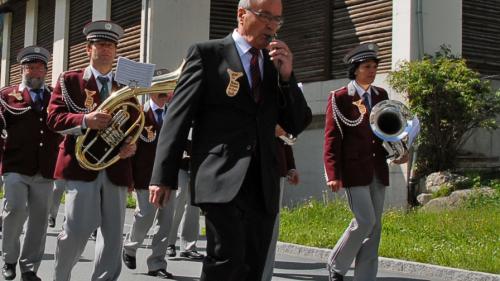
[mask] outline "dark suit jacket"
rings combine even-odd
[[[84,117],[84,113],[81,109],[85,109],[87,100],[87,106],[94,104],[97,106],[101,103],[97,83],[89,67],[84,70],[69,71],[62,73],[56,84],[49,106],[49,113],[47,121],[49,128],[60,133],[65,135],[64,139],[59,148],[59,152],[54,177],[58,179],[88,181],[92,181],[96,179],[98,172],[84,169],[79,164],[75,155],[75,145],[77,136],[85,132],[80,128]],[[132,185],[132,174],[130,158],[120,160],[106,169],[107,176],[113,184],[127,187]],[[63,98],[62,80],[67,93],[71,100]],[[113,81],[113,90],[118,89],[118,84]],[[73,102],[75,106],[69,105]]]
[[[39,172],[44,178],[52,179],[57,156],[57,149],[59,144],[62,139],[60,135],[49,130],[46,124],[47,113],[46,109],[50,99],[52,89],[46,88],[43,94],[43,108],[41,112],[31,109],[22,114],[16,115],[12,114],[0,105],[0,109],[6,121],[6,128],[4,123],[0,121],[0,131],[6,129],[8,135],[7,139],[2,140],[1,154],[1,173],[13,172],[25,175],[32,176]],[[0,92],[1,97],[10,107],[19,108],[25,108],[34,104],[27,88],[20,92],[18,85],[4,88]]]
[[[260,92],[261,98],[258,106],[250,95],[250,87],[237,51],[234,41],[230,35],[223,39],[210,41],[194,45],[189,49],[184,70],[178,82],[160,138],[151,183],[173,187],[177,186],[177,175],[188,132],[192,125],[191,186],[192,204],[207,203],[223,203],[231,201],[240,189],[253,153],[260,153],[261,185],[267,212],[274,213],[278,212],[279,192],[279,177],[277,165],[276,145],[274,133],[277,122],[288,132],[297,135],[307,126],[311,116],[311,112],[294,78],[291,79],[289,88],[282,88],[283,93],[279,93],[277,73],[267,54],[264,55],[264,69]],[[240,90],[233,96],[228,94],[227,90],[230,80],[227,69],[244,74],[237,80]]]
[[[387,153],[382,145],[382,141],[374,135],[370,127],[368,116],[368,111],[364,116],[362,122],[358,126],[352,127],[346,126],[344,123],[338,124],[334,121],[332,106],[332,98],[335,98],[337,106],[342,114],[350,120],[356,120],[360,115],[358,108],[352,103],[361,100],[351,83],[348,87],[344,87],[331,93],[328,100],[325,118],[324,162],[326,181],[341,180],[344,187],[362,186],[370,184],[375,173],[378,179],[385,185],[389,185],[388,166],[386,160]],[[388,99],[388,95],[384,89],[372,86],[372,106],[383,100]],[[339,128],[339,124],[343,132],[343,139],[342,137]]]
[[[141,133],[141,135],[137,142],[137,149],[135,154],[132,158],[132,166],[134,185],[134,189],[148,189],[153,167],[157,143],[161,129],[157,123],[155,118],[155,114],[151,108],[148,105],[145,109],[145,126]]]

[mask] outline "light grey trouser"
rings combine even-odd
[[[177,238],[178,233],[180,233],[180,251],[189,251],[196,250],[196,245],[199,233],[199,228],[200,210],[198,207],[191,205],[190,201],[189,182],[189,173],[184,170],[180,170],[179,173],[178,189],[175,196],[173,204],[173,217],[172,226],[168,238],[170,244],[174,245]],[[182,227],[179,229],[179,224]]]
[[[382,185],[375,177],[369,186],[358,186],[345,189],[349,205],[353,213],[354,217],[350,224],[331,252],[328,265],[329,269],[337,272],[342,275],[346,274],[353,260],[356,259],[354,271],[354,281],[375,281],[378,268],[378,251],[381,233],[381,218],[383,209],[386,186]]]
[[[172,200],[168,201],[167,205],[163,208],[158,209],[149,202],[149,190],[136,190],[137,206],[134,215],[134,219],[132,227],[130,231],[126,236],[124,244],[124,249],[125,253],[132,256],[136,256],[137,249],[142,245],[145,238],[156,217],[156,225],[155,225],[153,238],[151,243],[152,253],[148,256],[147,261],[148,270],[151,271],[167,268],[167,262],[165,258],[167,247],[169,243],[167,238],[172,222],[172,215],[173,207]]]
[[[94,181],[89,182],[68,180],[65,209],[66,220],[63,225],[63,229],[58,237],[55,255],[55,264],[54,281],[69,281],[71,277],[71,270],[78,261],[87,243],[90,234],[98,227],[95,249],[94,270],[90,280],[109,281],[118,280],[121,269],[121,259],[122,237],[126,205],[127,187],[114,185],[108,178],[105,170],[101,170]]]
[[[36,272],[42,260],[44,252],[45,246],[47,226],[47,217],[49,209],[52,191],[53,180],[44,178],[38,173],[33,176],[28,176],[17,173],[5,173],[3,179],[5,186],[4,202],[2,215],[3,219],[2,255],[5,263],[16,264],[19,257],[19,263],[21,272],[31,271]],[[23,243],[22,251],[20,257],[20,238],[26,218],[28,220]]]
[[[55,180],[54,183],[52,198],[52,203],[50,209],[49,215],[53,218],[57,218],[57,216],[61,200],[64,193],[66,189],[66,181],[64,180]]]
[[[273,274],[274,265],[275,261],[276,249],[277,241],[278,243],[280,219],[279,212],[276,217],[271,240],[268,251],[265,265],[263,271],[262,277],[261,281],[271,281]],[[280,192],[279,209],[281,209],[283,197],[285,182],[286,178],[281,176],[280,181]]]

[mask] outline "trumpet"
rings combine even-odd
[[[119,154],[120,146],[130,135],[131,139],[130,143],[135,143],[144,127],[145,121],[145,117],[140,103],[137,97],[145,94],[162,93],[173,91],[177,85],[177,81],[182,71],[185,62],[183,62],[175,71],[154,77],[151,87],[147,88],[137,88],[128,86],[120,89],[112,93],[96,110],[102,112],[106,112],[112,116],[110,124],[105,128],[100,130],[92,129],[87,129],[85,134],[77,137],[75,148],[76,159],[81,167],[90,170],[98,171],[106,168],[117,162],[120,159]]]

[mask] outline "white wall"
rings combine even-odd
[[[9,79],[9,70],[10,66],[9,62],[10,54],[10,44],[12,21],[12,13],[5,13],[3,16],[3,31],[1,60],[0,77],[0,87],[6,86]]]
[[[53,87],[57,79],[61,73],[65,70],[67,65],[68,43],[69,12],[69,0],[56,0],[55,10],[54,29],[54,35],[53,54],[52,75],[51,79]]]
[[[149,3],[149,29],[147,41],[148,48],[145,55],[145,61],[156,64],[158,68],[166,68],[173,70],[177,68],[186,54],[188,48],[192,43],[208,40],[209,34],[210,1],[204,0],[151,0]]]
[[[452,52],[456,54],[461,54],[462,50],[462,0],[448,0],[444,1],[428,0],[423,0],[423,21],[424,49],[425,53],[432,54],[440,49],[440,45],[445,44],[451,45]]]

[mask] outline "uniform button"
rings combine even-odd
[[[40,145],[41,148],[43,145],[43,143],[38,144]]]
[[[373,153],[373,157],[377,156],[375,155],[377,154]]]
[[[45,132],[42,130],[39,132],[42,134]]]
[[[372,143],[375,144],[375,140],[372,140]]]
[[[38,119],[41,121],[43,121],[43,118]]]
[[[246,147],[247,151],[250,151],[252,147],[251,145],[247,145]]]

